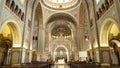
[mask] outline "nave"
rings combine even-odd
[[[64,62],[64,59],[59,59],[61,60],[57,60],[59,61],[57,62],[53,65],[51,65],[51,68],[70,68],[70,66]]]
[[[53,68],[69,68],[71,67],[66,64],[56,64],[50,67]]]
[[[54,63],[50,62],[49,63],[47,62],[35,62],[29,63],[18,65],[12,65],[8,66],[10,65],[6,66],[1,66],[0,68],[120,68],[119,66],[115,65],[104,65],[94,64],[83,62],[74,62],[66,63],[60,60],[57,60],[59,61]]]
[[[120,68],[120,12],[120,0],[0,0],[0,54],[0,68]]]

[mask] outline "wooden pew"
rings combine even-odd
[[[71,62],[70,64],[70,68],[101,68],[101,66],[100,65],[92,64],[84,62]]]
[[[26,63],[21,65],[21,68],[50,68],[50,63],[46,62],[41,62],[35,61],[31,63]]]

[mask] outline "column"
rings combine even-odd
[[[38,43],[39,41],[38,45],[39,43],[38,47],[38,51],[40,54],[39,53],[40,57],[40,61],[42,61],[43,57],[42,57],[44,54],[44,50],[45,38],[45,31],[43,27],[40,27],[39,30],[39,39]]]
[[[16,47],[16,48],[14,47],[14,48],[11,48],[11,64],[21,64],[21,63],[25,63],[25,60],[26,59],[25,56],[26,56],[26,49],[24,49],[20,47],[20,48],[18,48]],[[21,55],[22,52],[22,55]],[[23,56],[21,57],[21,56]],[[22,60],[21,60],[22,59]]]

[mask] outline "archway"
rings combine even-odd
[[[82,0],[80,5],[79,8],[79,25],[80,29],[78,30],[78,34],[82,34],[80,35],[78,35],[80,43],[79,41],[80,48],[79,46],[80,51],[81,50],[90,50],[91,48],[89,47],[93,47],[91,45],[91,41],[92,37],[91,28],[89,28],[93,26],[93,24],[91,25],[92,22],[90,22],[90,15],[89,10],[90,12],[87,0]],[[82,39],[82,40],[81,41],[81,39]],[[83,46],[84,45],[86,46]]]
[[[55,53],[56,48],[60,47],[64,47],[68,54],[67,55],[67,61],[71,60],[70,59],[70,54],[71,52],[69,51],[72,51],[71,44],[72,43],[68,40],[64,38],[60,38],[53,40],[50,44],[51,48],[50,46],[51,51],[50,49],[52,59],[55,60],[54,51]]]
[[[47,22],[43,25],[45,25],[45,27],[49,27],[49,25],[55,21],[60,20],[65,20],[71,22],[68,24],[70,24],[73,30],[75,30],[76,29],[78,24],[74,16],[71,15],[66,13],[57,13],[53,14],[49,17]]]
[[[110,48],[111,54],[112,52],[111,56],[112,60],[112,64],[119,64],[120,66],[120,58],[119,53],[120,41],[115,39],[113,39],[109,41]]]
[[[64,45],[68,47],[69,48],[71,52],[75,50],[77,50],[77,46],[76,47],[77,43],[75,43],[77,37],[74,36],[76,36],[77,24],[75,18],[69,14],[65,13],[55,13],[57,14],[52,14],[48,19],[48,21],[44,24],[46,29],[45,36],[46,34],[45,38],[46,36],[45,40],[46,44],[45,47],[47,52],[48,49],[49,53],[51,53],[55,52],[53,50],[54,46],[60,45]],[[76,49],[74,49],[75,47]],[[52,55],[54,54],[50,54]]]
[[[67,47],[64,45],[57,45],[54,50],[54,58],[53,56],[54,61],[60,63],[61,63],[61,61],[59,62],[59,60],[63,60],[62,61],[62,63],[69,61],[69,53]]]
[[[118,26],[116,21],[112,19],[108,19],[104,20],[104,21],[101,27],[100,34],[100,47],[109,47],[110,49],[111,60],[116,62],[112,62],[112,64],[119,64],[117,63],[119,62],[114,60],[119,60],[120,57],[117,55],[117,52],[120,52],[118,51],[113,51],[118,47],[120,46],[117,44],[116,45],[112,44],[111,45],[111,41],[115,40],[119,40],[120,37],[119,36],[120,33],[119,26]],[[109,56],[108,54],[107,56]],[[115,53],[116,53],[116,54],[115,55]],[[104,54],[103,53],[103,55],[104,55]],[[115,57],[116,57],[116,58],[115,59]],[[109,60],[109,59],[108,58],[108,60]]]
[[[117,38],[115,39],[120,38],[118,36],[120,32],[119,27],[117,24],[115,20],[111,19],[106,19],[103,23],[100,30],[100,46],[103,47],[108,47],[109,45],[109,40],[114,39],[112,38]]]
[[[32,60],[36,61],[40,61],[40,59],[38,55],[40,55],[38,53],[39,51],[39,53],[43,51],[42,49],[43,47],[43,37],[44,39],[42,29],[43,24],[43,20],[42,11],[41,3],[37,0],[37,2],[36,0],[33,6],[34,7],[33,10],[33,21],[32,25],[33,23],[32,36],[32,43],[30,48],[34,50],[35,52],[33,56],[32,54],[32,57],[36,57],[36,60],[35,58],[31,60],[34,61]],[[38,41],[39,40],[41,41]],[[38,56],[38,57],[37,58],[37,56]],[[38,60],[38,58],[39,58],[39,59]]]
[[[9,58],[7,57],[10,57],[10,53],[11,55],[10,51],[12,47],[21,47],[21,34],[20,29],[16,22],[12,21],[8,21],[3,24],[1,29],[0,30],[0,65],[7,65],[5,64],[10,63],[10,61],[8,63],[8,59],[9,60],[12,58],[7,59]]]

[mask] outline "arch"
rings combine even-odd
[[[14,10],[15,14],[18,14],[19,7],[17,6],[19,5],[16,5]]]
[[[67,61],[71,60],[69,58],[70,55],[69,54],[70,50],[64,45],[58,45],[60,46],[56,46],[54,50],[53,48],[54,51],[52,52],[56,53],[55,52],[59,47],[60,49],[60,47],[65,49],[67,53],[67,58],[68,60]],[[55,54],[54,54],[53,58],[55,61]]]
[[[50,41],[50,44],[51,48],[55,48],[57,45],[66,45],[66,46],[69,50],[71,47],[71,42],[70,41],[66,39],[61,37],[62,38],[53,39],[55,40]],[[53,49],[53,50],[54,50],[55,49]],[[50,51],[51,51],[51,50],[50,49]]]
[[[119,48],[120,46],[120,41],[116,40],[111,40],[111,43],[115,43]]]
[[[82,1],[79,8],[79,18],[80,16],[79,20],[80,18],[79,22],[82,23],[80,22],[84,23],[88,23],[84,21],[86,20],[85,18],[87,18],[87,22],[88,20],[89,22],[89,10],[88,5],[86,1],[87,0],[82,0]],[[87,16],[88,17],[86,17],[86,16]]]
[[[5,21],[5,22],[0,29],[0,34],[2,30],[7,24],[11,30],[13,34],[13,46],[11,47],[21,47],[21,45],[22,37],[20,28],[17,22],[13,20],[9,20]]]
[[[56,27],[58,25],[62,25],[66,26],[71,29],[71,33],[73,29],[73,31],[76,30],[77,26],[76,28],[73,24],[72,26],[72,23],[66,20],[58,20],[56,21],[54,21],[50,23],[46,26],[49,31],[52,31],[54,27]],[[60,22],[64,22],[63,23],[59,23]],[[57,23],[55,22],[59,22]]]
[[[35,41],[32,41],[34,40],[33,38],[31,43],[30,42],[31,46],[30,48],[31,48],[32,50],[33,46],[32,44],[35,43],[36,47],[35,47],[37,50],[39,42],[38,41],[39,38],[38,38],[40,31],[39,33],[39,29],[35,29],[35,27],[39,27],[38,28],[42,25],[43,25],[43,19],[42,8],[41,4],[39,0],[35,0],[32,7],[33,11],[32,9],[32,27],[33,25],[32,34],[32,38],[35,37],[36,37],[36,41],[37,39],[36,43]],[[36,32],[37,31],[37,33],[33,33]],[[35,34],[36,34],[36,35],[35,36]]]
[[[60,20],[60,19],[69,21],[70,23],[71,21],[71,25],[74,25],[72,26],[77,27],[77,23],[75,19],[72,15],[65,13],[55,13],[57,14],[52,14],[54,15],[49,16],[48,20],[45,24],[45,26],[49,25],[50,23],[56,20]]]
[[[65,49],[67,51],[68,51],[67,47],[64,46],[64,45],[61,45],[57,46],[54,50],[54,52],[59,48],[61,47]]]
[[[5,3],[9,8],[10,4],[10,0],[6,0],[6,3]]]
[[[3,65],[5,65],[5,62],[7,61],[6,58],[7,60],[7,55],[9,51],[9,50],[12,46],[12,40],[8,38],[3,38],[1,39],[0,40],[1,40],[0,43],[0,66]]]
[[[52,2],[53,1],[45,0],[41,0],[41,2],[45,7],[56,10],[65,10],[70,9],[79,5],[81,1],[79,0],[73,0],[69,2],[64,3],[60,3],[60,4]],[[62,5],[61,6],[61,4],[62,4]]]
[[[21,20],[24,20],[24,11],[21,16]]]
[[[21,16],[22,10],[20,9],[19,8],[18,15]]]
[[[16,3],[12,0],[10,7],[11,10],[14,11],[15,4]]]
[[[73,16],[71,16],[70,14],[67,14],[67,13],[56,13],[49,16],[48,20],[47,20],[47,22],[45,22],[45,24],[44,24],[47,29],[46,31],[48,30],[48,33],[49,35],[46,36],[50,37],[50,39],[47,40],[50,42],[48,44],[49,44],[49,51],[51,51],[50,45],[52,47],[51,45],[54,45],[54,43],[53,43],[55,40],[52,40],[52,37],[51,37],[51,31],[52,31],[52,29],[57,25],[60,25],[60,24],[55,24],[56,22],[53,21],[59,21],[60,20],[61,21],[61,20],[64,21],[64,20],[67,21],[67,23],[63,23],[64,25],[67,25],[70,30],[71,34],[70,36],[71,37],[71,41],[69,41],[70,44],[67,45],[70,45],[71,48],[71,41],[72,41],[72,39],[74,40],[74,34],[73,34],[73,30],[74,32],[76,31],[78,25],[77,25],[77,23],[75,19]],[[62,40],[64,40],[64,38],[61,38]],[[51,40],[53,41],[52,43]],[[58,43],[57,45],[59,45]],[[60,38],[57,38],[60,39]],[[69,25],[69,26],[68,26]],[[57,39],[56,39],[57,40]],[[63,42],[62,43],[63,43]],[[73,42],[72,42],[73,43]],[[56,45],[56,44],[55,44]]]
[[[17,22],[13,20],[7,20],[7,22],[6,20],[0,29],[0,34],[4,35],[2,37],[2,39],[0,39],[1,40],[0,43],[0,50],[2,50],[2,52],[0,53],[0,57],[1,59],[2,57],[2,61],[0,58],[1,61],[0,60],[0,65],[5,65],[8,60],[7,58],[9,53],[11,49],[11,48],[16,47],[21,47],[21,40],[22,42],[21,38],[22,40],[21,33],[22,33],[19,26]],[[1,56],[2,55],[4,56]]]
[[[117,23],[114,19],[108,18],[104,20],[102,25],[100,29],[100,46],[106,47],[107,46],[108,48],[109,42],[109,36],[112,26],[115,25],[119,31],[120,33],[119,27]]]
[[[39,0],[35,0],[34,2],[33,0],[33,3],[32,10],[33,8],[32,13],[32,18],[33,20],[31,21],[34,21],[36,10],[38,5],[40,5],[41,8],[41,2],[40,4]],[[42,7],[41,10],[42,12]]]
[[[111,39],[109,44],[111,49],[110,48],[111,54],[112,64],[117,64],[118,65],[119,64],[120,66],[120,58],[119,53],[120,41],[118,40],[113,39],[112,41]],[[113,57],[115,58],[112,58]]]
[[[70,27],[66,24],[59,24],[61,25],[56,25],[52,28],[51,33],[51,35],[56,36],[60,36],[61,32],[62,34],[62,36],[70,36],[71,35],[71,31]]]

